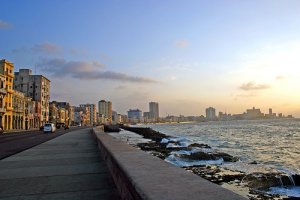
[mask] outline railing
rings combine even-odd
[[[7,92],[5,88],[0,88],[0,93],[3,94],[7,94]]]

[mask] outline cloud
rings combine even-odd
[[[256,95],[254,94],[240,94],[236,95],[236,97],[247,98],[252,97],[256,97]]]
[[[55,44],[48,42],[43,42],[45,43],[36,44],[30,47],[23,47],[16,49],[11,50],[11,53],[32,53],[47,54],[58,54],[62,52],[62,51],[61,47]]]
[[[123,90],[127,88],[124,86],[119,86],[113,89],[118,90]]]
[[[60,53],[61,49],[59,46],[48,42],[45,42],[40,44],[36,44],[30,49],[34,52],[41,53],[51,54],[55,54]]]
[[[0,20],[0,29],[7,29],[11,27],[11,26],[12,25],[7,22]]]
[[[275,79],[278,80],[282,80],[287,78],[284,76],[276,76]]]
[[[58,77],[63,77],[68,76],[79,79],[84,80],[98,80],[102,79],[120,81],[126,82],[149,83],[159,83],[156,80],[148,78],[135,76],[131,76],[124,73],[110,71],[108,70],[104,71],[104,65],[96,61],[92,62],[80,61],[67,61],[64,59],[43,59],[36,65],[53,76]]]
[[[179,48],[185,48],[189,46],[189,42],[188,41],[183,39],[184,40],[180,40],[176,41],[175,46]]]
[[[239,88],[239,89],[247,91],[254,90],[263,90],[271,88],[270,85],[266,84],[256,84],[253,82],[249,82],[245,84],[242,84]]]

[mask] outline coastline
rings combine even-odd
[[[181,141],[182,138],[176,138],[160,133],[149,128],[134,127],[122,126],[122,128],[128,131],[134,132],[142,136],[146,139],[150,139],[150,142],[146,142],[138,143],[134,146],[166,161],[176,165],[196,174],[210,181],[250,199],[268,200],[279,199],[290,200],[298,197],[289,197],[282,195],[274,194],[267,192],[270,188],[282,186],[288,187],[291,183],[291,177],[290,177],[285,174],[275,172],[273,173],[260,173],[246,174],[245,172],[229,169],[225,166],[228,164],[233,164],[238,163],[238,158],[232,156],[223,152],[215,152],[211,147],[206,144],[196,144],[198,143],[180,146],[179,144],[187,141]],[[178,164],[177,160],[182,161],[188,161],[184,163],[189,163],[194,160],[202,161],[203,162],[193,163],[189,166],[182,165]],[[296,186],[300,186],[299,175],[294,175],[292,178],[294,180]],[[249,165],[258,165],[254,162]]]

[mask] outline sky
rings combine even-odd
[[[215,107],[217,112],[240,113],[254,106],[266,114],[269,108],[273,108],[273,112],[288,114],[300,117],[300,0],[216,0],[212,1],[192,0],[182,1],[172,0],[111,0],[107,1],[95,0],[53,0],[49,1],[31,0],[1,0],[0,27],[0,59],[6,59],[13,63],[16,71],[23,68],[31,68],[34,74],[42,74],[51,80],[51,100],[67,101],[74,105],[97,102],[102,99],[112,101],[113,109],[124,115],[130,109],[138,108],[148,112],[148,103],[152,101],[159,102],[160,116],[175,115],[204,115],[207,107]]]

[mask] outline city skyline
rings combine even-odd
[[[219,111],[230,113],[241,113],[254,106],[266,113],[270,109],[300,118],[300,96],[298,92],[300,84],[300,59],[298,55],[300,48],[300,1],[268,1],[218,1],[214,2],[196,1],[183,2],[175,1],[156,2],[152,1],[131,1],[127,2],[117,1],[102,2],[96,1],[83,2],[79,1],[56,1],[44,2],[34,1],[2,2],[4,9],[0,19],[0,51],[1,59],[7,59],[14,64],[15,71],[25,68],[30,68],[34,74],[43,74],[51,80],[51,100],[66,101],[75,106],[86,102],[95,103],[102,99],[113,102],[113,109],[124,114],[131,108],[138,108],[144,111],[148,110],[148,102],[159,102],[161,116],[174,115],[205,115],[205,109],[212,105]]]

